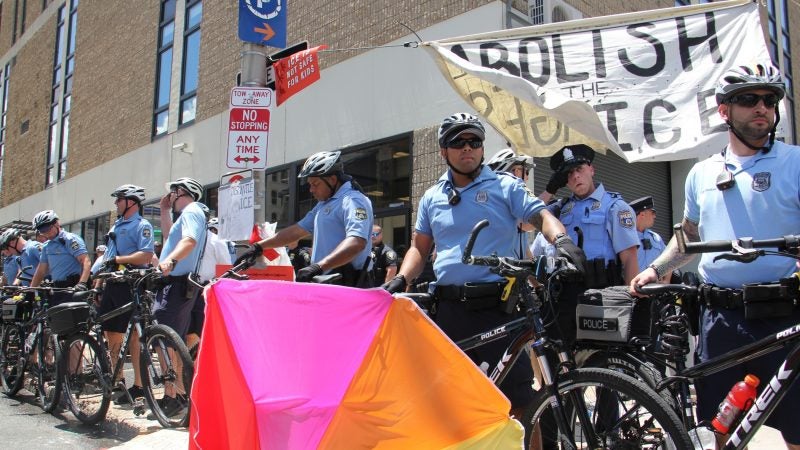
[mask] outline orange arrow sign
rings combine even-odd
[[[263,28],[256,27],[254,30],[256,33],[264,35],[263,39],[261,40],[266,41],[267,41],[274,37],[275,33],[273,29],[266,23],[262,23],[263,27]]]

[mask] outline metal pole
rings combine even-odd
[[[241,55],[241,82],[242,86],[253,87],[265,87],[267,75],[267,54],[266,47],[252,43],[244,43]],[[255,195],[254,218],[256,224],[260,224],[266,221],[265,171],[261,170],[253,170]]]

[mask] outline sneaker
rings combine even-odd
[[[143,388],[139,386],[134,385],[126,390],[130,396],[134,400],[139,397],[144,397],[144,393]],[[126,405],[130,404],[128,395],[123,394],[115,400],[115,405]]]
[[[166,396],[163,398],[156,401],[162,412],[168,417],[172,417],[186,409],[188,401],[186,397],[182,395],[178,395],[177,398]],[[152,412],[146,417],[150,420],[155,420],[155,416]]]

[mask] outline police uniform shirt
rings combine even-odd
[[[121,217],[116,220],[109,233],[114,232],[115,239],[109,239],[108,248],[104,256],[104,260],[117,256],[128,256],[139,251],[152,253],[154,250],[153,228],[150,222],[142,217],[137,211],[128,218]]]
[[[43,244],[36,241],[28,240],[24,246],[19,258],[20,269],[24,278],[31,279],[33,276],[40,261]],[[22,286],[29,286],[31,281],[21,280]]]
[[[385,281],[386,271],[387,268],[393,266],[397,267],[397,253],[389,246],[382,243],[377,246],[373,247],[372,251],[373,263],[373,268],[372,268],[375,278],[374,282],[381,284]]]
[[[16,278],[19,271],[19,260],[17,256],[10,255],[3,258],[3,274],[5,275],[8,285],[12,284]]]
[[[188,256],[180,260],[169,274],[175,276],[186,275],[197,270],[200,254],[204,247],[207,230],[207,226],[204,213],[197,202],[189,203],[182,211],[180,215],[172,226],[162,249],[161,258],[167,258],[174,250],[181,239],[185,237],[192,238],[196,244]]]
[[[696,164],[689,173],[685,185],[686,203],[684,215],[689,221],[697,223],[701,240],[730,240],[743,237],[752,237],[756,239],[770,239],[798,233],[800,221],[800,147],[792,146],[776,141],[768,153],[759,153],[743,163],[740,168],[728,155],[727,166],[734,177],[735,185],[723,192],[716,187],[716,179],[723,169],[725,157],[719,153]],[[742,284],[774,281],[791,275],[796,269],[794,259],[776,256],[765,256],[749,264],[723,260],[712,262],[717,253],[702,253],[698,270],[705,282],[728,288],[741,288]]]
[[[88,253],[84,242],[81,237],[62,229],[58,235],[44,244],[41,255],[40,263],[48,264],[49,274],[53,281],[65,281],[69,276],[76,275],[80,275],[82,271],[82,267],[76,258],[80,256]]]
[[[639,266],[639,270],[642,271],[646,268],[662,253],[666,246],[662,238],[656,233],[650,229],[646,229],[645,231],[638,233],[640,242],[637,254],[637,258]],[[645,240],[649,240],[650,249],[646,249]]]
[[[358,237],[364,239],[366,244],[363,250],[351,261],[351,265],[357,270],[361,270],[371,251],[370,238],[373,225],[373,215],[371,202],[364,194],[353,188],[350,182],[345,182],[328,200],[318,202],[315,206],[298,224],[303,229],[313,234],[312,262],[316,263],[333,252],[336,247],[347,237]]]
[[[91,275],[94,275],[98,273],[103,266],[105,258],[101,257],[95,260],[92,265],[90,271]]]
[[[583,199],[579,199],[573,195],[561,209],[560,219],[569,235],[577,245],[579,241],[575,226],[580,228],[583,234],[583,249],[588,260],[603,258],[607,261],[616,260],[617,254],[629,248],[640,244],[635,224],[635,215],[631,207],[623,201],[619,194],[607,192],[602,184],[599,184],[592,194]]]
[[[433,263],[438,285],[462,285],[467,282],[489,282],[499,280],[500,276],[491,272],[487,266],[465,265],[461,260],[464,247],[475,224],[484,219],[489,219],[490,226],[482,230],[474,245],[473,254],[479,256],[488,255],[494,252],[501,256],[513,256],[518,249],[518,231],[517,224],[521,221],[527,222],[544,207],[544,203],[514,177],[507,174],[497,174],[485,165],[476,179],[460,190],[460,202],[454,206],[448,203],[448,194],[453,187],[449,169],[435,185],[428,189],[420,200],[415,228],[417,232],[433,237],[438,255]]]

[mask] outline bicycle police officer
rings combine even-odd
[[[341,273],[343,278],[339,284],[357,287],[370,287],[368,268],[370,250],[370,234],[373,224],[372,204],[352,177],[344,173],[340,151],[316,153],[307,159],[298,177],[308,183],[311,194],[319,203],[300,221],[278,232],[274,236],[256,243],[240,257],[235,264],[248,257],[261,255],[263,249],[280,247],[304,238],[313,233],[312,263],[297,272],[296,281],[309,281],[316,275],[332,272]]]
[[[374,224],[372,230],[371,237],[372,249],[371,253],[373,286],[378,287],[387,282],[397,274],[397,262],[398,258],[396,252],[389,246],[383,242],[383,234],[381,225]]]
[[[40,260],[43,245],[35,241],[29,241],[24,238],[19,230],[13,228],[9,228],[0,235],[0,246],[4,255],[7,254],[14,258],[14,262],[12,264],[17,270],[13,277],[7,281],[16,285],[29,286],[31,280]]]
[[[35,215],[32,222],[33,227],[47,240],[42,249],[40,260],[31,282],[31,287],[38,287],[48,274],[53,281],[53,286],[59,288],[73,287],[77,291],[84,291],[88,289],[87,284],[90,276],[91,262],[88,256],[88,251],[82,238],[61,228],[57,214],[52,210],[44,210]],[[53,306],[64,302],[71,301],[71,293],[55,292],[48,305]]]
[[[651,229],[655,224],[656,213],[652,196],[647,196],[632,201],[630,205],[636,215],[636,226],[640,242],[637,255],[637,260],[640,272],[649,266],[661,252],[665,249],[666,245],[660,235],[656,233]]]
[[[775,140],[780,101],[786,93],[780,72],[768,62],[751,65],[736,66],[726,71],[719,81],[715,93],[719,114],[728,126],[728,144],[721,152],[695,164],[685,181],[686,202],[682,226],[688,241],[731,240],[741,237],[769,239],[797,233],[800,220],[800,149]],[[703,362],[800,323],[800,310],[794,304],[796,294],[779,289],[778,280],[792,277],[796,269],[795,260],[774,256],[762,257],[748,263],[723,260],[713,261],[717,253],[703,253],[698,268],[702,282],[700,333],[696,357]],[[748,374],[755,374],[765,383],[788,354],[788,347],[696,381],[698,418],[711,419],[730,388]],[[795,384],[765,423],[779,430],[790,449],[800,449],[800,430],[795,409],[800,402],[800,385]],[[654,282],[692,260],[694,255],[679,253],[674,236],[662,254],[629,284],[633,293],[635,286]],[[764,283],[773,285],[775,296],[752,303],[742,291],[743,284]]]
[[[135,268],[145,268],[150,262],[154,253],[153,228],[149,221],[141,216],[142,202],[146,199],[144,188],[129,183],[118,187],[111,193],[118,217],[107,236],[107,250],[104,255],[103,271],[116,271],[119,265],[131,266]],[[130,284],[110,279],[106,281],[98,314],[105,314],[134,300]],[[112,367],[116,364],[116,360],[130,317],[130,312],[107,320],[102,325],[111,351]],[[139,358],[131,358],[134,369],[134,382],[132,387],[128,389],[131,399],[144,396],[139,369]],[[138,339],[135,334],[131,340],[131,354],[137,355],[139,351]],[[128,404],[128,396],[123,395],[116,400],[116,404]]]
[[[474,246],[475,255],[487,255],[495,252],[501,256],[513,256],[519,220],[533,224],[554,242],[560,253],[582,268],[583,253],[565,233],[564,227],[518,179],[505,173],[498,174],[483,164],[485,128],[478,118],[469,113],[458,113],[444,119],[438,131],[440,154],[448,168],[435,185],[427,190],[420,200],[415,228],[416,234],[396,276],[384,286],[390,293],[405,291],[406,280],[412,280],[421,272],[434,243],[438,252],[434,264],[437,282],[434,294],[438,303],[437,324],[454,342],[508,321],[510,316],[501,309],[501,298],[505,280],[484,266],[465,265],[462,261],[462,253],[473,226],[482,219],[490,220],[490,228],[480,235]],[[518,418],[522,409],[531,401],[533,393],[531,385],[533,374],[530,362],[519,359],[500,388],[511,402],[513,414]],[[492,365],[500,360],[502,352],[510,342],[510,337],[467,352],[476,365]]]

